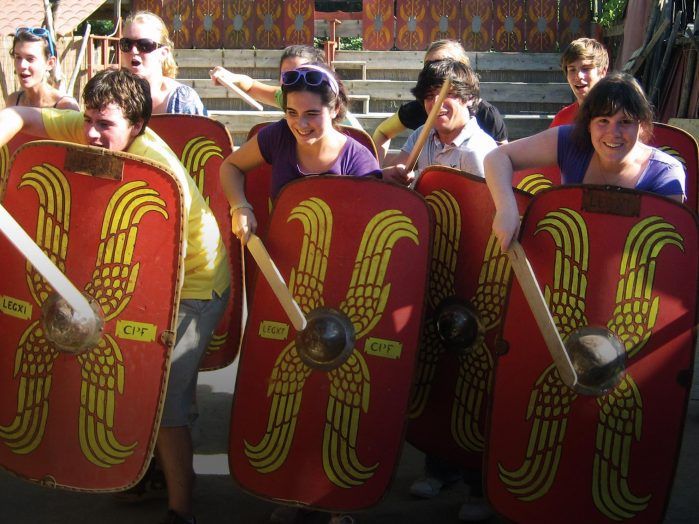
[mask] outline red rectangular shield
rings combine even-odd
[[[661,522],[667,505],[679,453],[693,369],[699,265],[697,217],[680,204],[654,194],[592,186],[569,186],[544,192],[534,198],[523,221],[520,237],[563,340],[582,327],[601,326],[616,334],[626,351],[625,372],[607,392],[594,396],[569,389],[562,382],[518,285],[511,287],[503,329],[503,346],[497,361],[488,441],[486,483],[488,500],[500,514],[523,523],[546,522]],[[600,369],[592,365],[589,375],[579,366],[578,373],[585,380]]]
[[[325,353],[301,342],[268,284],[257,276],[240,362],[231,421],[229,460],[232,475],[245,490],[266,498],[333,511],[364,509],[378,502],[387,488],[399,457],[418,344],[429,255],[431,228],[429,213],[423,199],[415,192],[376,180],[350,177],[321,176],[304,178],[286,185],[275,203],[265,241],[267,249],[300,306],[309,319],[331,307],[350,319],[355,342],[345,345],[340,358],[328,359],[329,365],[315,365]]]
[[[155,442],[167,378],[168,360],[175,336],[182,244],[182,192],[173,174],[128,154],[55,142],[32,142],[17,150],[2,195],[3,205],[59,268],[79,288],[95,301],[103,315],[104,325],[98,345],[78,354],[64,353],[46,338],[42,322],[52,320],[41,309],[55,291],[4,237],[0,234],[0,333],[0,466],[24,478],[47,486],[86,491],[112,491],[126,489],[141,477],[148,465]]]

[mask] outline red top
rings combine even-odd
[[[572,104],[563,108],[556,114],[550,126],[550,128],[569,124],[573,124],[576,117],[579,109],[579,105],[577,101]]]

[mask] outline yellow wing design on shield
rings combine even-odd
[[[140,263],[131,264],[138,233],[138,226],[143,216],[152,211],[157,212],[167,219],[166,205],[155,190],[148,188],[144,181],[135,181],[123,185],[112,196],[105,212],[101,230],[101,237],[98,249],[96,265],[92,275],[92,281],[85,286],[86,293],[97,301],[101,307],[106,321],[116,317],[127,306],[134,291],[138,275]]]
[[[486,344],[484,337],[480,336],[472,350],[461,357],[455,391],[455,397],[452,409],[451,432],[456,442],[464,449],[478,452],[484,449],[484,437],[481,427],[484,402],[491,385],[493,364],[492,354]],[[510,271],[510,266],[506,255],[501,251],[495,235],[491,234],[486,245],[476,290],[472,302],[485,332],[490,331],[500,324]]]
[[[268,473],[276,470],[284,463],[288,455],[293,440],[297,418],[301,403],[304,383],[312,370],[302,362],[295,347],[296,343],[292,342],[285,347],[275,362],[267,392],[267,396],[272,398],[266,431],[259,443],[253,445],[245,440],[245,453],[252,467],[262,473]]]
[[[38,321],[31,324],[25,331],[20,340],[15,357],[14,376],[19,379],[17,401],[17,411],[13,422],[6,426],[0,425],[0,437],[15,453],[26,454],[35,450],[42,440],[49,411],[49,396],[52,379],[52,366],[59,354],[43,336],[43,331]],[[68,234],[71,208],[70,187],[66,178],[60,170],[45,162],[23,175],[19,187],[32,187],[38,196],[37,222],[35,242],[64,273],[68,246]],[[26,267],[26,280],[33,298],[39,306],[44,302],[51,292],[51,287],[28,261]]]
[[[642,396],[631,376],[627,374],[619,386],[609,394],[597,399],[600,409],[595,446],[593,473],[593,497],[596,507],[609,518],[619,520],[632,518],[647,507],[651,495],[639,497],[632,493],[629,485],[630,457],[633,443],[641,439],[642,417]],[[617,286],[614,312],[607,327],[615,333],[625,345],[628,358],[632,358],[644,347],[651,335],[658,314],[659,298],[652,296],[657,257],[665,246],[674,245],[683,251],[683,240],[672,225],[664,221],[661,217],[651,216],[641,221],[632,228],[628,235],[620,265],[620,278]]]
[[[521,466],[509,471],[503,464],[498,465],[500,478],[510,492],[522,501],[533,501],[545,495],[553,484],[562,452],[562,445],[565,435],[570,407],[577,394],[562,383],[556,367],[552,364],[538,378],[531,393],[526,418],[532,422],[525,458]],[[545,286],[544,295],[563,340],[574,330],[587,324],[583,307],[587,289],[588,245],[587,228],[580,214],[570,209],[562,208],[548,213],[539,223],[536,234],[546,230],[551,236],[555,245],[555,257],[553,275],[553,286]]]
[[[115,340],[106,333],[100,340],[98,346],[76,357],[81,367],[81,403],[79,415],[79,436],[81,448],[87,459],[95,465],[106,468],[123,463],[132,453],[137,444],[123,445],[114,436],[115,414],[117,401],[116,394],[123,394],[124,382],[124,366],[122,354]]]
[[[455,294],[454,275],[456,268],[461,230],[461,215],[458,202],[448,191],[436,190],[425,198],[435,216],[435,231],[429,277],[429,303],[433,312],[444,299]],[[422,332],[413,392],[409,408],[409,418],[417,418],[422,414],[428,399],[436,368],[444,348],[437,335],[433,317],[426,319]]]
[[[370,373],[362,354],[355,349],[348,360],[341,367],[329,372],[330,388],[323,442],[323,459],[324,469],[329,479],[341,487],[349,487],[362,484],[371,477],[378,465],[364,466],[357,457],[356,444],[361,415],[368,410],[370,399]],[[405,237],[419,245],[418,233],[410,219],[396,210],[386,210],[376,215],[366,226],[356,258],[349,288],[340,308],[350,319],[354,327],[357,341],[371,331],[381,318],[389,296],[391,284],[384,282],[387,269],[395,243]]]
[[[210,158],[217,157],[223,158],[222,149],[212,140],[203,136],[192,138],[183,148],[181,161],[194,180],[200,192],[205,198],[206,203],[209,204],[209,197],[204,190],[206,181],[206,165]]]
[[[272,397],[265,434],[257,444],[245,443],[245,453],[253,467],[263,473],[275,471],[286,461],[293,439],[297,418],[301,403],[304,384],[312,369],[302,362],[293,341],[284,348],[275,362],[271,375],[267,395]],[[323,305],[323,286],[326,275],[328,255],[331,243],[333,222],[331,210],[323,200],[314,197],[302,202],[292,210],[287,221],[298,220],[303,228],[302,247],[297,268],[292,268],[289,280],[289,287],[295,299],[305,313]]]
[[[46,163],[37,166],[23,175],[19,187],[31,187],[36,191],[38,198],[38,209],[35,242],[57,266],[60,271],[65,273],[65,263],[68,247],[68,231],[70,226],[71,200],[70,188],[67,180],[61,171],[50,164]],[[27,282],[33,297],[37,304],[41,305],[51,292],[50,286],[27,260],[26,267]]]
[[[13,421],[8,426],[0,425],[0,438],[15,454],[29,454],[37,448],[43,437],[49,412],[49,394],[51,387],[53,365],[59,354],[43,336],[43,332],[38,319],[27,328],[21,338],[15,358],[14,376],[19,378],[17,406],[17,411]]]

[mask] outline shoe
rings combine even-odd
[[[137,484],[125,491],[113,494],[114,499],[120,502],[133,503],[137,503],[149,500],[160,499],[167,499],[167,487],[163,471],[157,467],[155,461],[151,460],[148,470]]]
[[[355,524],[355,519],[351,515],[345,514],[333,514],[327,524]]]
[[[459,510],[458,517],[460,521],[469,522],[477,522],[486,520],[493,516],[494,513],[492,509],[485,500],[486,499],[475,497],[469,497],[469,499],[463,504]]]
[[[301,523],[305,517],[311,513],[311,511],[304,508],[283,505],[274,509],[269,518],[269,522],[275,524],[290,524]]]
[[[427,477],[419,479],[413,482],[409,489],[410,494],[417,497],[428,499],[433,498],[439,494],[444,486],[444,482],[436,477],[427,476]]]
[[[168,510],[165,519],[160,522],[160,524],[196,524],[196,518],[193,516],[186,518],[172,510]]]

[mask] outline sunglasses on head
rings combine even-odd
[[[21,33],[27,33],[31,34],[40,38],[46,39],[48,44],[49,52],[49,56],[52,57],[56,56],[56,51],[54,46],[53,41],[49,32],[46,28],[40,27],[21,27],[16,29],[15,36],[19,35]]]
[[[141,53],[150,53],[163,45],[151,39],[146,38],[136,39],[131,39],[123,37],[119,39],[119,47],[121,51],[126,53],[130,52],[135,45],[137,50]]]
[[[339,94],[339,88],[336,80],[329,74],[321,68],[313,65],[305,65],[298,69],[286,71],[281,75],[282,85],[289,86],[297,83],[302,80],[306,85],[315,87],[321,85],[324,81],[330,86],[335,95]]]

